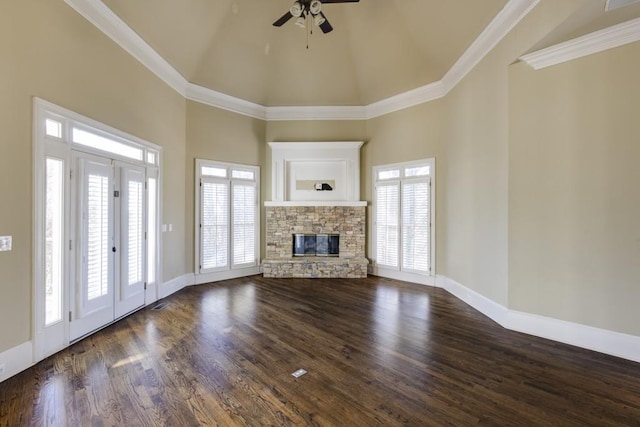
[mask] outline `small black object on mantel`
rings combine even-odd
[[[316,183],[315,186],[316,191],[332,191],[333,189],[331,185],[327,183]]]

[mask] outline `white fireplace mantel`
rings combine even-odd
[[[264,204],[265,207],[332,207],[366,207],[368,202],[364,201],[295,201],[265,201]]]
[[[338,203],[365,203],[356,205],[339,205],[343,206],[366,206],[366,202],[359,201],[360,184],[360,149],[364,142],[360,141],[343,141],[341,142],[269,142],[272,152],[272,202],[265,202],[265,206],[339,206]],[[326,183],[332,190],[315,191],[315,185],[321,186]],[[266,203],[281,203],[278,205],[270,205]]]

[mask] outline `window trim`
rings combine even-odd
[[[371,239],[371,270],[374,275],[430,285],[435,285],[436,269],[436,210],[435,206],[436,196],[436,180],[435,157],[417,160],[372,166],[372,213],[369,227]],[[413,182],[424,182],[425,180],[430,182],[430,258],[429,263],[431,272],[425,272],[403,268],[402,213],[402,206],[403,184]],[[377,233],[376,226],[377,202],[377,185],[397,183],[400,189],[399,200],[400,209],[399,214],[398,240],[399,244],[398,253],[398,267],[382,265],[377,263]],[[429,174],[418,176],[405,176],[405,169],[419,166],[429,166]],[[399,169],[400,173],[398,177],[379,179],[379,173]]]
[[[258,166],[195,158],[194,205],[194,271],[197,284],[213,281],[246,276],[260,273],[261,229],[261,211],[260,200],[261,196],[260,177],[260,167]],[[212,181],[226,183],[229,197],[228,224],[227,266],[218,267],[202,271],[201,266],[201,233],[200,229],[201,219],[201,183],[203,178]],[[237,264],[233,263],[232,235],[233,231],[232,186],[234,182],[242,184],[254,183],[256,188],[255,238],[255,261],[251,263]],[[211,176],[202,174],[202,169],[207,167],[226,169],[226,177]],[[233,178],[233,170],[239,171],[250,172],[254,173],[254,179]]]

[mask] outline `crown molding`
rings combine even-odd
[[[605,7],[605,11],[609,11],[635,3],[639,1],[640,1],[640,0],[607,0],[606,3]]]
[[[640,17],[632,20],[562,43],[534,52],[521,56],[519,59],[537,70],[566,62],[627,44],[640,41]]]
[[[510,0],[505,6],[469,47],[445,75],[442,80],[447,93],[451,90],[506,36],[541,0]]]
[[[366,107],[360,106],[302,106],[298,107],[294,106],[278,106],[274,107],[266,107],[266,121],[311,120],[364,120],[368,119]]]
[[[437,81],[421,87],[369,104],[365,107],[367,119],[371,119],[388,114],[417,105],[431,101],[444,97],[447,92],[442,81]]]
[[[101,0],[63,0],[72,8],[96,27],[177,92],[185,97],[188,81],[176,70],[110,9]]]
[[[267,120],[267,107],[219,92],[213,90],[205,87],[190,83],[187,85],[185,97],[190,100],[250,117],[263,120]]]
[[[443,79],[364,106],[289,106],[267,107],[210,89],[190,83],[122,20],[100,0],[63,0],[71,7],[140,62],[177,92],[189,100],[255,118],[268,121],[305,120],[367,120],[442,98],[462,80],[502,39],[530,11],[538,4],[540,0],[509,0],[505,6],[445,75]]]

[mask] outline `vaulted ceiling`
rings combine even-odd
[[[307,29],[298,28],[292,20],[279,28],[271,24],[289,9],[294,0],[104,0],[102,1],[189,82],[264,106],[341,106],[366,105],[440,80],[505,6],[508,0],[362,0],[358,3],[323,4],[323,11],[335,29],[327,35],[311,24]],[[536,49],[580,35],[590,29],[623,21],[640,15],[640,3],[605,13],[604,6],[607,0],[587,0],[574,17],[543,40]]]

